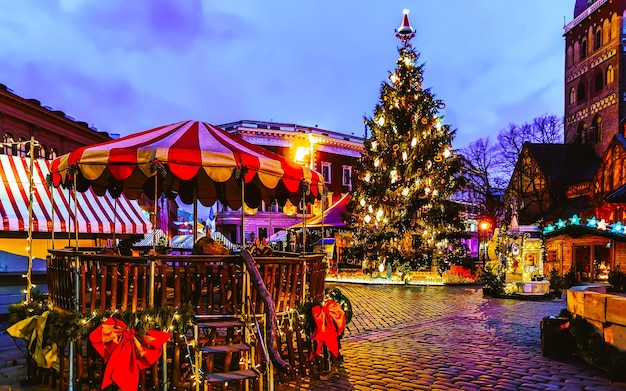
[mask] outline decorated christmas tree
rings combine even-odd
[[[460,162],[456,157],[451,143],[455,133],[448,125],[443,124],[439,111],[446,107],[442,101],[436,99],[429,89],[422,87],[423,77],[423,66],[416,63],[420,55],[409,42],[416,35],[408,20],[408,10],[405,11],[402,23],[396,34],[401,43],[396,69],[389,76],[389,80],[382,83],[380,97],[372,117],[365,117],[365,123],[372,136],[365,140],[364,151],[355,168],[355,189],[349,209],[351,216],[350,223],[354,238],[352,247],[353,255],[368,262],[370,267],[381,271],[390,266],[405,271],[431,265],[433,261],[452,256],[460,250],[459,238],[464,224],[460,216],[461,206],[450,199],[464,185],[464,179],[460,174]]]

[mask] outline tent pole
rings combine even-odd
[[[155,174],[154,198],[154,209],[153,230],[153,254],[156,254],[156,242],[157,240],[156,235],[157,231],[156,231],[158,211],[158,202],[157,198],[158,188],[158,170]],[[153,285],[153,281],[151,281],[151,285]]]
[[[55,250],[55,216],[54,203],[55,199],[54,196],[54,192],[55,188],[53,184],[51,184],[49,188],[50,192],[51,206],[51,248]]]
[[[303,220],[302,241],[302,255],[305,255],[306,251],[306,214],[307,210],[306,209],[305,195],[305,191],[303,188],[302,193],[302,199],[301,203]]]
[[[114,213],[113,226],[112,239],[113,243],[113,247],[117,247],[116,238],[116,232],[117,212],[117,208],[119,197],[119,196],[116,198],[114,198]]]
[[[244,227],[245,221],[245,209],[244,205],[245,205],[244,201],[245,193],[245,180],[244,175],[242,169],[241,180],[241,196],[242,200],[241,209],[241,234],[242,250],[245,249],[245,225]]]
[[[195,246],[195,244],[198,238],[197,230],[198,222],[198,210],[197,201],[198,203],[197,196],[198,198],[197,191],[197,180],[195,184],[194,182],[193,195],[193,217],[194,215],[193,224],[193,242]],[[207,232],[206,227],[205,228],[205,232]]]
[[[68,214],[71,216],[68,216],[67,230],[68,236],[68,247],[71,247],[71,243],[72,223],[73,222],[72,217],[71,208],[70,210],[72,195],[72,189],[68,187],[68,194],[67,192],[68,198]]]
[[[158,169],[155,173],[154,200],[154,209],[153,232],[153,257],[156,256],[156,235],[157,233],[156,228],[158,208],[158,202],[157,198],[158,188]],[[150,260],[150,266],[149,285],[150,283],[149,292],[149,306],[152,308],[154,305],[154,296],[155,274],[155,257]]]
[[[78,251],[79,245],[79,235],[78,230],[79,232],[78,222],[77,193],[76,187],[77,185],[77,174],[75,174],[73,180],[73,187],[74,209],[74,218],[75,240],[75,247],[76,251]]]
[[[27,241],[28,253],[27,282],[26,302],[31,303],[32,277],[32,269],[33,261],[32,246],[33,224],[33,210],[34,176],[34,146],[35,140],[31,135],[30,146],[30,162],[29,197],[29,216],[28,237]]]

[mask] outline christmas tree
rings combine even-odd
[[[459,238],[464,225],[460,217],[461,206],[450,199],[464,185],[464,179],[460,174],[460,162],[456,157],[451,143],[455,133],[449,126],[442,124],[442,117],[439,113],[445,106],[441,100],[436,100],[430,89],[422,88],[423,74],[423,65],[416,64],[420,54],[408,42],[416,35],[408,20],[408,10],[404,10],[403,22],[396,35],[401,42],[396,68],[382,84],[380,96],[372,117],[365,117],[365,123],[372,135],[364,141],[364,151],[355,168],[355,190],[349,207],[351,228],[354,236],[352,247],[353,255],[369,262],[369,267],[376,267],[382,263],[403,271],[429,265],[436,259],[447,257],[459,250]]]

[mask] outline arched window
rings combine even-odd
[[[584,82],[580,82],[578,85],[577,92],[577,97],[576,99],[578,103],[579,103],[583,102],[586,98],[586,90]]]
[[[614,82],[615,76],[615,71],[613,66],[611,65],[609,65],[606,72],[606,84],[610,84]]]
[[[595,74],[594,81],[594,91],[597,92],[601,91],[603,87],[603,73],[600,71],[599,71]]]
[[[582,60],[586,58],[587,54],[587,39],[585,38],[583,38],[581,42],[580,51],[580,60]]]
[[[576,103],[576,90],[573,86],[570,90],[569,99],[569,103],[570,105]]]
[[[602,117],[599,115],[597,115],[593,118],[591,127],[588,132],[587,141],[590,144],[596,144],[601,141],[602,129]]]
[[[594,46],[594,51],[600,49],[600,48],[602,44],[602,30],[601,28],[597,28],[595,31],[594,36],[594,41],[593,48]]]
[[[606,18],[603,22],[603,42],[607,44],[611,41],[612,34],[611,33],[611,25],[610,18]]]
[[[3,142],[2,149],[2,154],[11,155],[12,155],[13,148],[12,144],[14,140],[12,134],[10,133],[6,133],[3,135],[2,144]]]
[[[30,147],[26,141],[26,138],[22,137],[18,137],[17,150],[17,156],[23,157],[27,157],[28,156],[29,148]]]
[[[47,160],[52,160],[56,158],[58,153],[56,148],[50,148],[48,152]]]
[[[585,143],[587,134],[587,126],[584,122],[580,122],[577,128],[576,137],[577,138],[573,141],[576,143],[581,144]]]
[[[569,45],[566,52],[566,67],[569,69],[572,65],[573,67],[574,51],[573,46]]]
[[[44,145],[37,145],[39,146],[35,147],[35,158],[37,158],[46,159],[47,157],[48,152],[47,151],[47,147]]]

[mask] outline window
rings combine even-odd
[[[331,183],[331,178],[332,180],[331,173],[331,163],[326,162],[322,162],[321,165],[321,172],[325,183]]]
[[[615,74],[614,67],[611,65],[609,65],[606,72],[606,83],[609,84],[613,83],[614,81],[614,72]]]
[[[587,42],[586,38],[582,38],[584,39],[581,41],[580,52],[580,60],[582,60],[586,58],[587,54]]]
[[[47,158],[48,153],[45,145],[40,145],[35,147],[35,158],[40,158],[44,159]]]
[[[19,137],[18,140],[17,147],[17,151],[18,151],[17,155],[21,157],[25,157],[28,155],[29,149],[29,145],[24,137]]]
[[[602,30],[601,28],[597,28],[594,34],[594,50],[598,50],[601,47],[602,43]]]
[[[580,82],[577,89],[577,97],[576,99],[578,103],[580,103],[584,101],[586,97],[586,90],[585,86],[583,82]]]
[[[47,155],[48,160],[52,160],[56,158],[58,154],[58,152],[56,148],[50,148],[50,150],[48,152],[48,157]]]
[[[348,186],[351,190],[351,187],[352,167],[350,166],[344,165],[342,171],[342,185],[344,186]]]
[[[587,142],[591,144],[596,144],[601,140],[602,124],[602,120],[601,116],[597,115],[593,118],[593,119],[591,127],[588,133],[588,137]]]
[[[603,76],[602,72],[597,72],[594,78],[594,91],[597,92],[601,91],[603,87]]]
[[[573,86],[570,91],[569,98],[569,103],[570,105],[576,103],[576,90]]]
[[[583,122],[581,122],[578,126],[576,136],[575,143],[583,144],[586,140],[587,129],[587,125]]]
[[[2,149],[2,153],[8,155],[12,155],[13,148],[12,144],[14,140],[12,134],[10,133],[4,133],[3,138],[2,143],[3,141]]]

